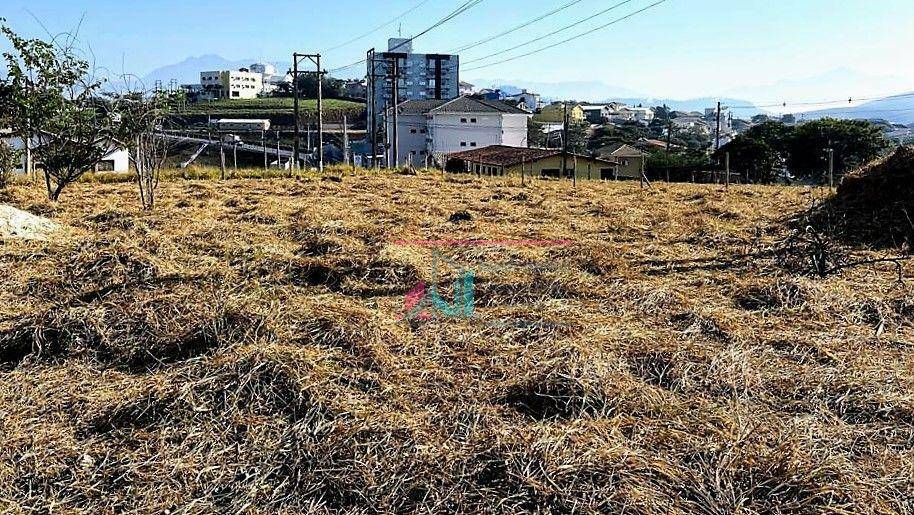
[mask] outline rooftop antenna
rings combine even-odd
[[[398,37],[402,38],[402,22],[399,23],[398,32]]]

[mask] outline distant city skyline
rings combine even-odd
[[[488,60],[469,62],[514,47],[614,5],[600,0],[581,0],[565,10],[500,39],[461,52],[462,80],[502,80],[520,82],[601,82],[612,88],[660,98],[734,97],[756,102],[809,101],[914,91],[914,67],[899,65],[898,52],[914,46],[914,36],[900,20],[914,19],[914,1],[886,0],[882,2],[809,0],[803,2],[744,0],[737,3],[721,0],[671,0],[613,26],[533,56],[485,68],[476,67],[527,52],[589,30],[652,4],[650,0],[632,0],[608,13],[566,31]],[[416,35],[463,2],[396,0],[381,3],[364,0],[332,3],[276,1],[264,8],[235,0],[220,1],[218,10],[210,3],[167,0],[140,4],[109,0],[66,2],[59,0],[6,0],[2,15],[18,33],[37,38],[79,28],[80,44],[100,65],[118,75],[122,70],[140,76],[195,55],[215,54],[230,60],[282,61],[293,51],[322,51],[328,70],[360,60],[368,47],[384,48],[389,37]],[[415,41],[416,51],[448,53],[560,7],[554,0],[531,0],[522,4],[485,1]],[[331,49],[372,30],[409,10],[408,14],[356,42]],[[337,74],[352,77],[364,74],[364,66],[356,66]]]

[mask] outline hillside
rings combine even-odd
[[[257,99],[231,100],[218,100],[191,104],[184,110],[178,114],[177,118],[191,122],[204,122],[209,118],[270,118],[274,124],[285,125],[291,125],[294,111],[294,98],[259,98]],[[330,121],[341,121],[344,114],[352,121],[364,116],[365,104],[361,103],[335,99],[324,99],[323,104],[325,120]],[[317,118],[317,99],[302,99],[299,104],[303,118]]]
[[[529,182],[422,173],[415,177],[372,173],[336,178],[164,182],[155,212],[138,212],[133,184],[77,184],[51,205],[36,187],[16,186],[2,201],[72,228],[69,234],[48,242],[5,240],[0,249],[0,499],[8,511],[223,513],[407,512],[492,513],[910,513],[914,507],[914,283],[910,263],[855,266],[824,278],[808,275],[802,263],[836,250],[821,243],[808,254],[784,246],[804,239],[790,219],[825,194],[819,190],[777,187],[662,185],[641,191],[637,183]],[[844,248],[861,258],[882,256],[862,249]]]

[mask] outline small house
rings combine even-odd
[[[487,147],[449,154],[446,170],[455,173],[472,173],[492,176],[563,177],[567,178],[574,177],[581,180],[591,179],[596,180],[611,180],[617,177],[616,165],[613,161],[571,153],[564,153],[558,149],[546,149],[493,145]],[[561,173],[564,165],[565,172]]]

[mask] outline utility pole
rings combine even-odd
[[[297,53],[293,53],[293,84],[294,128],[293,151],[293,163],[289,174],[298,169],[298,161],[300,149],[300,131],[299,90],[299,74],[298,67],[299,61]]]
[[[225,154],[224,139],[220,136],[220,170],[221,174],[220,176],[221,180],[225,180],[226,170],[226,159]]]
[[[725,156],[725,171],[726,175],[725,182],[725,188],[728,192],[730,183],[730,153],[726,151]]]
[[[568,122],[567,102],[563,102],[563,122],[562,145],[562,170],[559,178],[564,177],[567,173],[567,159],[568,137],[569,133]]]
[[[317,78],[318,141],[319,149],[318,166],[320,171],[323,171],[324,160],[323,141],[323,123],[322,100],[322,81],[323,77],[326,73],[321,67],[321,54],[304,54],[295,52],[293,55],[293,78],[295,97],[294,105],[296,129],[296,140],[294,152],[297,166],[299,153],[300,141],[300,134],[299,121],[300,111],[298,85],[298,76],[302,73],[311,73],[316,74]],[[307,72],[299,71],[299,62],[304,59],[309,59],[315,66],[317,71],[311,72]]]
[[[264,171],[266,172],[268,169],[268,162],[267,149],[265,139],[265,130],[262,130],[262,143],[263,153]]]
[[[392,149],[393,158],[395,163],[394,168],[399,167],[399,144],[398,121],[399,89],[399,57],[393,56],[393,78],[392,85],[393,93],[392,132],[393,134]]]
[[[370,110],[369,122],[369,126],[371,147],[370,156],[372,167],[378,168],[377,156],[378,144],[376,92],[377,76],[375,53],[375,49],[373,48],[367,52],[366,59],[369,67],[367,79],[367,89],[369,97],[368,101]]]
[[[347,117],[344,113],[343,117],[343,157],[345,166],[349,167],[350,163],[350,151],[349,147],[348,126]]]
[[[318,130],[319,152],[319,171],[324,172],[324,150],[323,127],[323,116],[322,101],[323,103],[322,81],[324,73],[321,67],[321,58],[320,54],[316,54],[316,64],[318,71],[318,97],[317,101],[318,111]]]
[[[715,151],[720,150],[720,138],[721,116],[721,102],[719,101],[717,102],[716,117],[716,126],[715,147]]]

